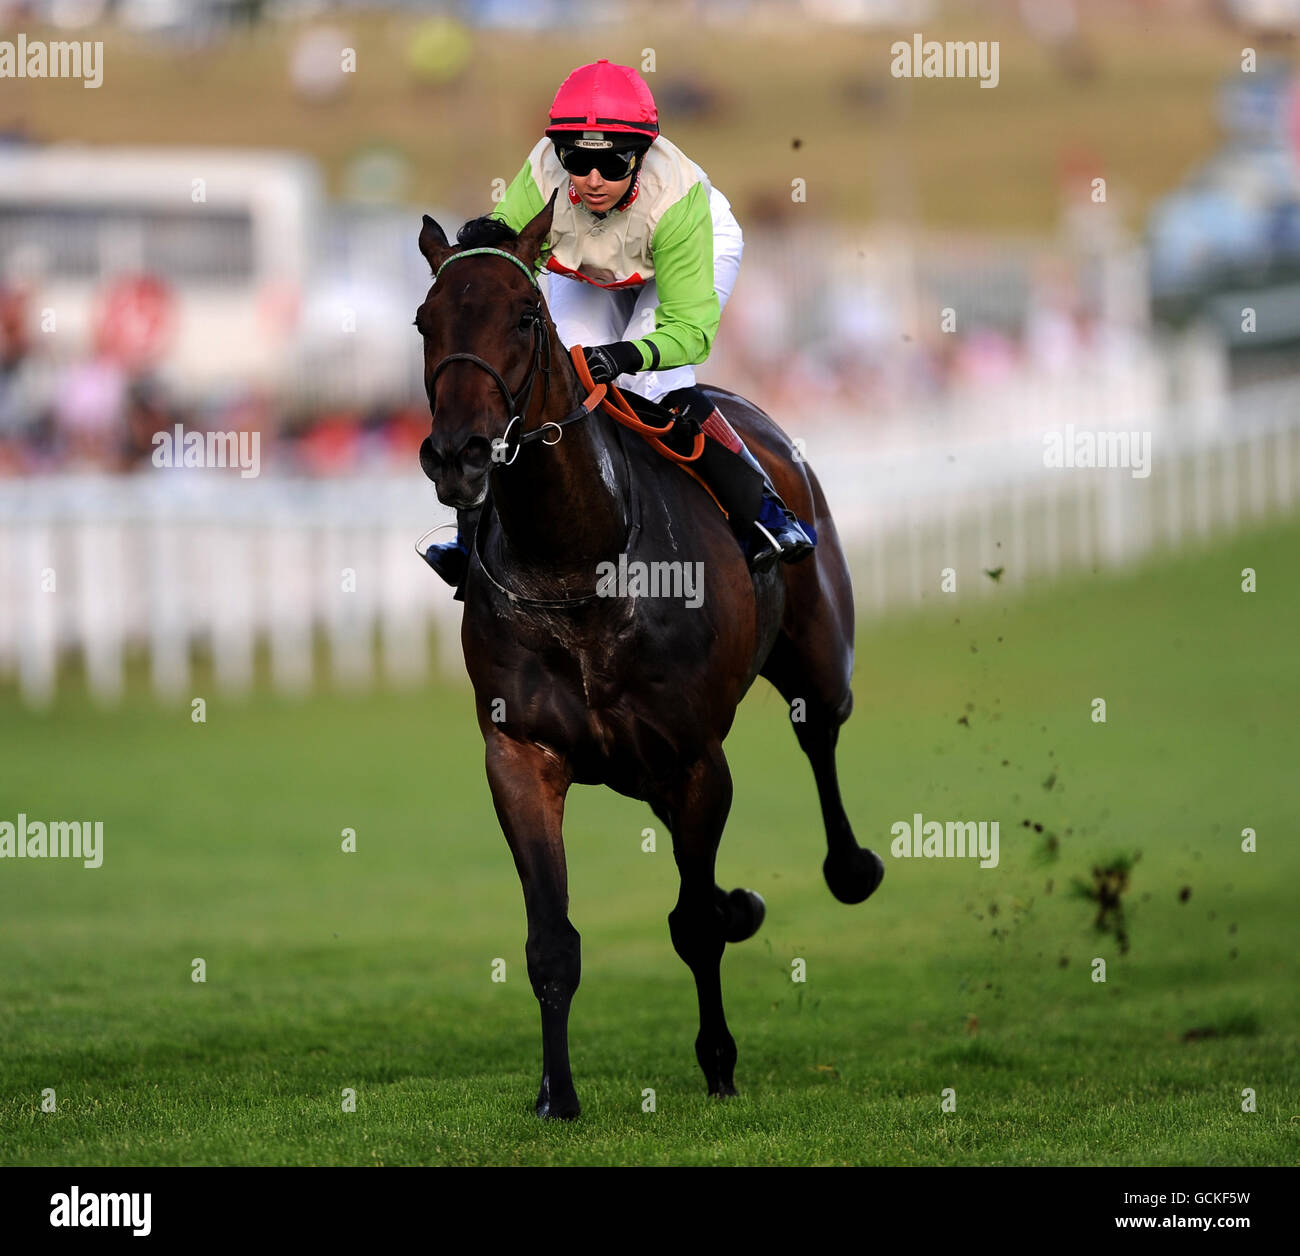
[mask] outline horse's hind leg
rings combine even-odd
[[[568,1038],[569,1009],[580,980],[580,937],[568,918],[567,873],[562,834],[563,805],[570,780],[555,756],[534,745],[517,742],[498,734],[489,736],[486,749],[487,774],[497,814],[515,860],[524,893],[528,924],[526,955],[531,984],[540,1006],[543,1038],[543,1073],[535,1110],[540,1118],[576,1119],[580,1109],[570,1070]]]
[[[813,769],[826,833],[827,853],[822,870],[832,894],[843,903],[861,903],[876,890],[884,876],[884,864],[874,852],[858,845],[843,806],[839,788],[835,754],[839,731],[853,707],[849,681],[851,653],[846,647],[837,655],[834,640],[824,638],[815,645],[800,644],[783,632],[761,671],[790,704],[793,729]]]
[[[726,1023],[721,995],[720,962],[728,936],[740,927],[728,910],[727,897],[715,884],[715,858],[732,798],[732,779],[720,746],[697,760],[671,793],[651,800],[656,811],[670,827],[680,879],[679,898],[668,919],[674,948],[690,969],[696,982],[700,1023],[695,1051],[711,1095],[728,1096],[736,1094],[734,1083],[736,1045]]]

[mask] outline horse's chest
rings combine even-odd
[[[572,665],[571,676],[576,696],[580,696],[584,707],[589,712],[594,713],[604,709],[615,698],[617,689],[611,659],[603,652],[578,651],[570,656]]]
[[[665,669],[655,665],[652,650],[640,651],[616,639],[599,647],[572,645],[551,655],[549,665],[551,708],[564,712],[564,742],[573,755],[590,765],[613,765],[629,752],[645,752],[652,743],[677,739],[670,731],[684,708],[680,693],[675,697]]]
[[[727,678],[717,675],[719,626],[708,613],[681,615],[667,601],[631,597],[608,603],[602,616],[537,615],[512,617],[508,632],[500,635],[511,644],[499,651],[467,650],[480,665],[471,669],[479,696],[503,694],[501,726],[512,737],[544,743],[569,759],[578,782],[607,784],[635,795],[645,780],[671,770],[683,746],[692,745],[705,735],[712,694]],[[480,641],[490,634],[482,624],[482,631],[471,630],[469,640]],[[733,624],[721,633],[740,631]]]
[[[630,659],[623,656],[620,651],[607,649],[578,649],[570,654],[569,683],[574,697],[580,701],[586,717],[584,722],[592,738],[603,745],[612,743],[615,725],[625,722],[627,715],[626,709],[635,672]]]

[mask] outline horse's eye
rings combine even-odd
[[[517,329],[521,332],[526,332],[531,331],[537,316],[534,310],[530,309],[521,314]]]

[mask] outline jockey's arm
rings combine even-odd
[[[657,226],[651,243],[658,297],[654,331],[632,342],[642,351],[644,369],[666,369],[703,362],[708,356],[720,323],[721,307],[714,285],[714,236],[707,184],[696,182],[687,195],[666,209]]]

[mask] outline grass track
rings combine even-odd
[[[1112,578],[1090,576],[1016,600],[1003,594],[865,627],[859,635],[855,712],[840,745],[846,800],[862,841],[884,851],[897,818],[1000,820],[1001,864],[891,859],[879,896],[860,908],[835,904],[820,879],[822,840],[813,789],[774,691],[757,688],[728,743],[738,793],[720,858],[720,880],[758,888],[770,908],[762,932],[723,959],[728,1015],[740,1049],[738,1101],[709,1103],[693,1055],[694,989],[666,934],[676,879],[665,833],[653,855],[639,848],[649,810],[601,790],[575,789],[566,824],[574,921],[583,936],[583,979],[572,1017],[574,1071],[585,1114],[576,1125],[545,1126],[530,1115],[541,1061],[536,1008],[523,965],[524,918],[517,880],[490,806],[467,689],[360,698],[324,695],[306,704],[210,701],[206,726],[142,700],[107,714],[72,696],[43,718],[0,698],[0,815],[104,820],[104,867],[0,860],[0,1164],[556,1164],[561,1163],[1296,1164],[1300,1155],[1295,811],[1299,524]],[[1068,895],[1068,882],[1117,852],[1141,852],[1129,893],[1131,952],[1091,930],[1091,905]],[[1059,859],[1041,863],[1043,840],[1024,820],[1060,837]],[[1259,593],[1239,592],[1242,567],[1259,570]],[[1240,830],[1257,829],[1259,853],[1240,853]],[[359,853],[340,853],[340,831],[356,828]],[[1108,960],[1106,984],[1089,979],[1093,956]],[[956,1088],[957,1112],[940,1112],[940,1089]],[[1088,717],[1096,696],[1109,702],[1105,726]],[[57,1090],[57,1113],[40,1112],[42,1088]],[[1241,1113],[1242,1088],[1256,1089],[1258,1112]],[[190,961],[206,959],[207,983],[190,982]],[[340,1111],[343,1087],[357,1089],[357,1112]],[[807,960],[807,983],[790,981],[794,957]],[[507,960],[506,982],[488,979],[494,957]],[[657,1111],[642,1113],[643,1089],[655,1089]]]

